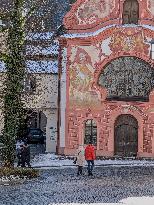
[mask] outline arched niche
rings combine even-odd
[[[146,62],[136,57],[120,57],[110,62],[102,71],[98,79],[98,85],[103,88],[106,88],[107,92],[107,100],[128,101],[143,101],[141,102],[149,101],[149,97],[150,93],[154,87],[154,69]]]
[[[125,0],[124,4],[123,5],[123,24],[138,24],[139,16],[139,4],[137,0]]]

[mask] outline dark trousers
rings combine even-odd
[[[26,167],[26,163],[28,167],[32,167],[31,166],[29,161],[24,161],[23,159],[21,167]]]
[[[78,166],[78,170],[77,175],[82,175],[82,169],[83,167],[82,166]]]
[[[30,158],[28,156],[24,156],[24,154],[21,158],[21,167],[25,167],[27,163],[28,168],[29,167],[31,167],[30,162]]]
[[[18,167],[22,164],[21,155],[18,154],[17,157],[18,161],[17,166]]]
[[[87,160],[88,167],[87,168],[89,176],[90,175],[92,175],[92,173],[94,165],[94,160]]]

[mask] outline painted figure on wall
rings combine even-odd
[[[148,0],[148,8],[152,15],[154,15],[154,0]]]
[[[97,94],[93,91],[91,91],[91,85],[93,80],[93,76],[94,70],[92,66],[91,58],[85,50],[81,48],[76,48],[78,49],[73,52],[75,52],[74,57],[72,60],[72,63],[70,69],[70,90],[69,88],[70,96],[70,101],[76,105],[83,105],[88,103],[88,101],[90,105],[95,98],[96,100]],[[96,95],[94,99],[91,99],[95,96],[93,95]]]
[[[111,13],[114,8],[115,4],[115,0],[86,0],[84,4],[83,4],[79,7],[76,15],[79,21],[79,24],[91,24],[95,22],[99,19],[105,18],[106,17]]]
[[[93,70],[91,60],[89,56],[86,51],[80,48],[77,52],[75,57],[73,65],[73,69],[71,69],[70,77],[74,79],[71,83],[72,85],[72,86],[77,88],[79,90],[77,91],[86,92],[88,90],[89,90],[90,85],[89,82],[91,81],[93,74]]]

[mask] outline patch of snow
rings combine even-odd
[[[130,198],[122,199],[120,202],[120,204],[127,205],[145,205],[145,204],[149,205],[153,205],[154,203],[154,197],[128,197]]]
[[[59,47],[59,45],[58,41],[54,41],[53,43],[48,46],[42,46],[38,45],[38,46],[31,45],[27,45],[26,48],[26,54],[29,55],[34,55],[38,54],[37,55],[41,54],[44,55],[51,54],[55,54],[55,55],[59,53],[58,51]]]
[[[145,204],[149,205],[153,205],[154,203],[154,197],[128,197],[130,198],[120,200],[120,202],[118,203],[82,203],[85,205],[145,205]],[[57,204],[59,205],[68,205],[68,203],[59,203]],[[71,203],[71,205],[81,205],[81,203]],[[58,205],[56,204],[52,203],[53,204],[48,204],[51,205]]]
[[[142,27],[149,29],[153,31],[154,31],[154,26],[150,25],[142,25]]]
[[[57,60],[53,61],[52,60],[50,61],[39,61],[29,60],[27,61],[26,62],[26,67],[29,73],[58,73],[58,62]],[[5,65],[1,60],[0,63],[0,72],[4,72],[6,71],[5,69]]]
[[[2,61],[0,61],[0,72],[4,72],[5,70],[5,63]]]
[[[154,161],[140,160],[134,160],[130,159],[129,161],[129,159],[125,160],[119,160],[117,159],[113,160],[109,159],[107,160],[96,160],[96,163],[94,164],[99,165],[142,165],[140,166],[145,165],[150,165],[148,164],[152,165],[150,164],[154,165]]]
[[[133,28],[131,27],[135,28],[139,27],[137,28],[146,28],[151,30],[154,31],[154,26],[148,25],[140,25],[130,24],[124,25],[120,25],[112,24],[114,25],[109,25],[97,30],[98,31],[86,33],[81,33],[69,34],[65,34],[60,37],[71,38],[81,38],[82,36],[82,38],[86,37],[84,38],[96,36],[102,32],[108,29],[113,27],[122,28]]]
[[[32,164],[33,167],[59,167],[63,166],[67,167],[72,166],[76,166],[73,164],[73,160],[67,159],[62,159],[61,156],[60,156],[53,154],[42,154],[40,155],[36,155],[34,159],[33,159],[31,164]],[[117,159],[113,160],[109,159],[107,160],[95,160],[95,166],[102,166],[100,165],[109,166],[144,166],[154,166],[154,161],[140,160],[119,160]],[[86,166],[86,161],[85,164]]]
[[[73,164],[73,160],[65,159],[60,160],[59,157],[59,156],[52,154],[42,154],[35,156],[35,157],[32,161],[32,163],[31,163],[33,167],[41,167],[39,166],[45,167],[52,166],[56,167],[63,166],[67,165],[65,166],[71,165]]]
[[[27,40],[44,40],[51,39],[51,37],[52,37],[54,33],[52,32],[42,32],[38,33],[39,32],[35,33],[28,33],[26,37]]]
[[[36,61],[28,60],[30,61],[26,61],[26,66],[28,70],[28,72],[33,73],[58,73],[58,63],[57,59],[56,61]]]
[[[71,38],[77,38],[86,37],[95,36],[109,28],[111,28],[117,25],[115,24],[111,25],[109,25],[102,28],[94,32],[84,33],[69,34],[65,34],[60,37]]]

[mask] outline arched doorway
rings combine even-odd
[[[132,115],[126,114],[122,114],[124,115],[121,115],[116,119],[114,129],[114,136],[115,144],[114,142],[115,148],[115,154],[116,156],[129,157],[133,157],[137,155],[138,147],[138,121]]]

